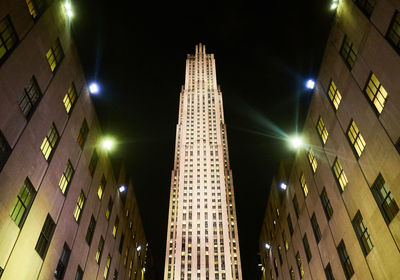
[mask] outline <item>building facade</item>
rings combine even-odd
[[[217,85],[214,54],[206,54],[205,46],[200,44],[196,48],[195,55],[187,55],[185,82],[180,94],[179,118],[177,128],[174,167],[171,178],[171,187],[164,278],[168,280],[176,279],[242,279],[232,174],[229,163],[226,128],[224,120],[222,97],[222,93]]]
[[[0,219],[0,279],[144,279],[147,244],[131,182],[122,170],[116,177],[106,152],[98,146],[102,133],[91,100],[70,31],[69,7],[57,0],[0,0]],[[121,193],[117,187],[124,183],[127,189]]]
[[[342,0],[339,4],[323,58],[317,83],[311,101],[303,132],[303,138],[307,144],[298,152],[291,168],[281,170],[272,183],[259,243],[260,248],[262,279],[398,279],[400,274],[400,219],[398,204],[400,200],[400,141],[400,82],[398,75],[400,68],[400,1],[378,0],[374,1]]]

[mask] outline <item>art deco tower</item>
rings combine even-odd
[[[164,279],[169,280],[193,279],[198,280],[208,279],[212,280],[217,279],[237,280],[242,279],[233,185],[229,162],[226,129],[223,112],[222,93],[217,86],[214,55],[205,53],[205,46],[199,44],[196,48],[195,55],[187,55],[185,82],[180,94],[179,118],[177,128],[174,168],[172,172],[168,229]]]

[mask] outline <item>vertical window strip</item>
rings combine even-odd
[[[17,45],[18,41],[17,35],[14,28],[12,24],[9,16],[5,16],[0,22],[0,63],[4,61],[4,60],[7,56],[14,48]]]
[[[28,177],[27,177],[17,196],[17,197],[10,212],[10,216],[11,218],[15,223],[18,227],[22,228],[24,222],[28,214],[35,197],[36,193],[36,191],[29,179]]]
[[[63,100],[63,101],[67,114],[69,114],[71,109],[75,103],[76,99],[77,99],[77,95],[75,87],[73,83],[72,83],[67,92]]]
[[[350,258],[348,254],[344,243],[342,239],[337,248],[338,254],[344,271],[346,278],[346,279],[350,279],[354,273],[354,270],[351,263]]]
[[[89,130],[88,125],[86,121],[86,119],[84,119],[82,124],[78,135],[77,140],[78,143],[82,150],[82,148],[83,148],[87,138]]]
[[[76,221],[77,222],[79,222],[82,212],[85,202],[86,198],[82,190],[80,194],[81,195],[79,195],[75,209],[73,214]]]
[[[363,221],[363,218],[359,210],[357,212],[352,222],[355,231],[361,247],[365,257],[372,250],[373,246],[368,230]]]
[[[60,63],[64,57],[64,53],[61,46],[60,40],[57,38],[56,40],[46,54],[46,57],[52,72],[54,72],[57,68]]]
[[[333,80],[332,80],[329,86],[328,95],[332,105],[334,106],[335,110],[338,110],[342,97]]]
[[[340,189],[342,193],[343,192],[348,183],[348,181],[343,169],[339,160],[336,158],[333,166],[333,170],[338,183],[340,185]]]
[[[20,97],[18,101],[18,104],[22,112],[27,119],[29,119],[32,115],[39,102],[42,95],[42,94],[38,85],[35,77],[33,76],[32,76],[27,87],[25,88],[23,93]]]
[[[357,126],[353,120],[352,120],[349,127],[347,131],[347,134],[348,138],[352,145],[354,150],[359,158],[361,155],[364,149],[365,149],[366,143],[359,130]]]
[[[326,142],[328,137],[328,133],[323,121],[322,117],[320,116],[317,123],[317,130],[324,145]]]
[[[45,222],[42,228],[39,238],[35,247],[35,249],[38,253],[40,257],[44,260],[54,232],[55,226],[54,220],[53,220],[49,214],[48,214],[46,218]]]
[[[68,160],[66,168],[61,177],[59,184],[59,186],[63,194],[65,194],[67,191],[70,183],[72,179],[74,173],[74,169],[70,161]]]
[[[53,152],[53,150],[58,142],[59,136],[58,132],[54,124],[54,122],[51,126],[50,131],[49,131],[47,136],[44,139],[40,148],[46,160],[49,161]]]
[[[382,85],[377,78],[374,73],[371,73],[370,77],[365,88],[364,92],[374,109],[378,114],[381,114],[384,108],[388,94],[384,87]]]
[[[385,183],[383,176],[379,174],[372,186],[371,191],[386,222],[388,225],[392,221],[399,211],[399,208],[391,192]]]
[[[328,221],[329,221],[333,214],[333,209],[332,207],[329,199],[325,187],[322,191],[320,196],[321,200],[324,210],[326,216]]]
[[[346,35],[343,41],[340,53],[346,65],[349,69],[351,71],[354,65],[357,58],[358,51],[357,50],[352,43],[347,35]]]
[[[307,197],[308,193],[308,186],[307,186],[305,178],[304,173],[302,173],[299,180],[303,191],[304,197]]]
[[[310,148],[307,155],[308,155],[308,157],[310,164],[312,168],[313,173],[315,173],[317,169],[318,165],[317,161],[313,152],[311,148]]]

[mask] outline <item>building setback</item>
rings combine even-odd
[[[132,185],[122,168],[118,177],[114,173],[107,153],[98,146],[102,133],[90,97],[78,56],[70,32],[70,20],[66,14],[68,10],[61,1],[31,0],[0,0],[0,199],[0,279],[144,279],[147,245]],[[123,183],[127,189],[120,193],[118,188]]]
[[[400,1],[374,1],[342,0],[339,4],[334,22],[325,50],[316,87],[313,93],[303,132],[303,137],[307,145],[298,151],[292,167],[283,167],[273,181],[259,241],[261,261],[262,279],[398,279],[400,274],[400,219],[398,204],[400,200],[400,144],[400,78]],[[280,187],[282,182],[287,183],[286,191]]]
[[[214,54],[206,54],[205,45],[196,45],[195,55],[187,55],[185,83],[180,94],[179,116],[177,130],[174,164],[174,168],[172,172],[164,278],[165,280],[180,279],[242,279],[233,185],[232,174],[229,163],[226,128],[224,120],[222,97],[222,93],[217,85]]]

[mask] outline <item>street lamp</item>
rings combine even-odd
[[[265,247],[268,251],[271,247],[269,242],[268,242],[265,243]]]
[[[114,140],[108,137],[102,140],[102,145],[103,149],[107,151],[111,151],[115,145],[115,144]]]
[[[339,0],[333,0],[330,7],[331,10],[336,10],[338,6],[339,2]]]
[[[308,79],[310,80],[307,80],[306,84],[306,88],[310,90],[313,90],[315,86],[315,81],[312,79]]]
[[[120,193],[121,193],[125,192],[126,188],[126,186],[124,185],[120,185],[118,189]]]
[[[303,146],[304,142],[303,144],[303,140],[300,136],[294,135],[296,136],[291,137],[289,140],[290,143],[293,148],[297,149]]]
[[[68,1],[67,0],[64,4],[65,12],[68,17],[71,18],[73,17],[73,13],[71,3]]]
[[[95,94],[99,93],[100,89],[99,85],[95,82],[92,82],[89,86],[89,90],[91,94]]]
[[[283,190],[286,190],[287,188],[287,184],[283,182],[280,184],[280,188]]]

